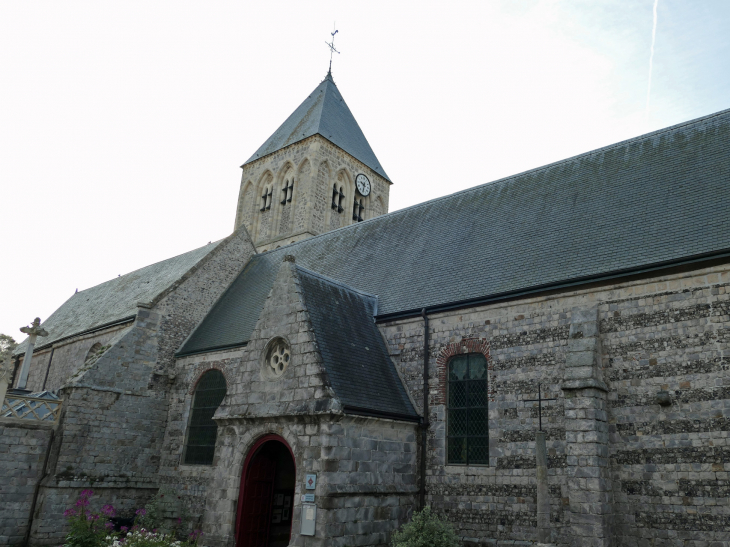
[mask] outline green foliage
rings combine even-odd
[[[108,536],[101,547],[181,547],[192,544],[186,542],[184,543],[178,540],[172,535],[150,532],[144,529],[133,530],[120,537],[116,537]]]
[[[146,504],[143,509],[136,510],[135,525],[148,530],[159,531],[177,536],[181,536],[185,532],[184,528],[187,524],[189,520],[189,515],[185,504],[179,502],[175,503],[175,500],[180,498],[169,488],[162,487],[151,501]],[[164,515],[166,505],[173,505],[179,512],[178,516],[174,521],[172,528],[169,528],[170,519],[165,522]]]
[[[156,529],[162,522],[162,499],[170,493],[159,493],[142,509],[136,511],[135,524],[131,529],[121,526],[121,532],[115,532],[113,524],[109,519],[115,516],[116,512],[111,504],[104,505],[99,513],[91,511],[89,499],[93,496],[93,490],[83,490],[73,508],[68,509],[64,513],[68,520],[70,530],[63,547],[193,547],[198,545],[202,535],[201,530],[193,530],[184,542],[177,539],[179,528],[183,522],[182,517],[177,519],[177,526],[169,534]]]
[[[401,530],[393,533],[391,543],[392,547],[460,547],[461,543],[458,537],[449,523],[439,518],[437,514],[432,511],[430,506],[426,506],[422,511],[414,513],[411,521],[401,527]]]
[[[0,364],[11,360],[12,354],[18,344],[10,335],[0,334]]]
[[[101,513],[91,512],[89,498],[94,495],[92,490],[83,490],[75,504],[74,508],[68,509],[64,513],[68,520],[70,531],[66,538],[65,547],[97,547],[102,544],[109,531],[109,525],[105,525],[108,517],[113,515],[113,508],[110,506],[105,506]]]

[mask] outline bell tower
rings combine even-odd
[[[325,78],[289,117],[242,166],[242,176],[235,222],[235,228],[245,224],[259,252],[283,246],[306,238],[382,215],[388,212],[390,181],[334,82],[329,71]]]

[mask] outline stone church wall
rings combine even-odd
[[[294,454],[296,469],[296,486],[292,528],[292,544],[303,545],[303,538],[299,537],[302,486],[307,473],[317,473],[317,535],[306,540],[307,547],[362,544],[385,545],[391,531],[404,521],[412,508],[417,486],[416,424],[370,418],[343,416],[330,389],[325,386],[320,356],[301,294],[295,264],[284,260],[250,340],[244,348],[179,358],[176,363],[177,377],[170,397],[169,422],[165,436],[160,480],[184,499],[194,519],[202,518],[206,541],[211,545],[230,545],[235,535],[235,520],[243,463],[253,444],[264,435],[273,433],[285,439]],[[184,442],[195,385],[199,376],[212,367],[223,371],[228,384],[228,395],[216,414],[219,427],[214,461],[212,466],[182,464]],[[292,360],[282,377],[270,381],[262,372],[262,354],[273,337],[282,337],[290,343]]]
[[[338,173],[344,168],[352,179],[359,173],[365,173],[371,182],[371,195],[363,199],[366,209],[364,218],[368,219],[388,212],[390,183],[380,175],[319,135],[315,135],[245,165],[243,169],[236,221],[236,227],[244,223],[256,239],[257,249],[261,252],[353,223],[352,212],[354,197],[352,187],[347,190],[342,213],[336,216],[330,216],[332,189]],[[296,170],[296,180],[292,208],[280,210],[282,174],[288,163]],[[274,190],[271,210],[261,212],[260,207],[263,184],[262,178],[266,172],[273,173]],[[281,226],[289,227],[282,231]],[[255,190],[249,192],[251,185]]]
[[[554,541],[560,544],[608,545],[612,538],[620,545],[648,545],[661,540],[680,546],[728,545],[730,508],[727,498],[730,403],[727,354],[730,341],[730,301],[727,290],[730,274],[726,266],[599,288],[439,314],[430,315],[430,408],[428,501],[454,524],[461,535],[475,542],[536,540],[536,504],[534,433],[537,427],[537,406],[525,400],[537,398],[537,382],[542,382],[543,396],[558,399],[544,404],[543,427],[546,432]],[[455,346],[489,346],[490,358],[490,466],[446,465],[445,380],[438,361]],[[580,345],[570,340],[570,329],[582,315],[575,310],[589,310],[598,318],[599,372],[610,389],[562,390],[568,378],[566,356]],[[394,359],[419,409],[422,401],[423,321],[419,318],[380,324]],[[659,406],[656,393],[667,389],[672,405]]]
[[[27,389],[34,391],[41,391],[45,382],[45,389],[51,391],[57,390],[82,368],[89,355],[89,350],[96,344],[106,347],[114,339],[119,335],[122,330],[129,328],[131,321],[121,325],[93,333],[82,335],[54,344],[53,355],[51,359],[51,348],[34,353],[28,377]]]
[[[685,540],[701,540],[725,546],[730,538],[730,373],[730,276],[725,272],[694,276],[657,283],[603,302],[599,309],[606,379],[612,384],[608,400],[610,417],[610,454],[614,484],[613,492],[618,544],[630,547],[661,539],[672,545],[682,545]],[[659,391],[668,393],[664,405],[658,402]]]
[[[13,547],[23,545],[30,519],[30,511],[37,486],[43,475],[43,469],[49,444],[53,434],[54,426],[47,424],[19,423],[15,420],[0,418],[0,545]]]
[[[223,242],[200,263],[153,302],[139,304],[133,327],[119,332],[109,348],[95,361],[81,368],[60,392],[64,402],[59,432],[54,443],[50,463],[51,475],[44,481],[38,501],[38,517],[33,522],[32,545],[57,543],[65,533],[62,514],[73,502],[81,489],[92,487],[102,503],[115,503],[123,516],[128,517],[157,491],[163,437],[167,421],[169,384],[175,378],[174,353],[255,251],[245,230],[239,230]]]
[[[219,429],[214,477],[209,486],[205,512],[204,530],[207,544],[220,547],[231,545],[235,536],[235,521],[242,468],[246,456],[256,440],[267,434],[274,433],[284,438],[291,448],[295,458],[296,484],[292,528],[291,545],[311,547],[342,547],[354,545],[386,546],[391,532],[408,519],[417,495],[417,458],[416,425],[379,419],[325,413],[312,416],[227,420]],[[301,495],[308,492],[303,487],[307,473],[317,474],[317,486],[314,492],[317,505],[316,536],[305,538],[299,534],[301,523]]]

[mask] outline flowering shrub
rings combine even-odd
[[[413,513],[412,521],[402,526],[401,530],[393,533],[391,543],[392,547],[459,547],[461,542],[450,524],[440,519],[437,514],[433,513],[430,506],[426,506],[422,511]]]
[[[143,528],[139,528],[118,537],[108,536],[105,539],[104,547],[183,547],[183,542],[176,540],[174,536],[149,531]]]
[[[177,519],[175,528],[172,533],[166,534],[148,526],[149,523],[156,526],[159,521],[157,499],[135,513],[135,524],[130,528],[122,525],[119,532],[114,531],[115,526],[109,519],[116,516],[116,511],[111,504],[104,505],[99,513],[93,512],[90,508],[90,499],[93,495],[93,490],[87,489],[82,491],[74,506],[64,512],[64,516],[69,520],[70,530],[63,547],[191,547],[197,545],[202,535],[201,530],[195,530],[183,541],[177,539],[178,527],[182,525],[182,518]]]
[[[113,527],[105,524],[115,513],[114,508],[110,505],[105,505],[101,513],[91,512],[89,498],[94,495],[92,490],[87,489],[82,491],[74,507],[65,511],[64,515],[68,520],[70,527],[70,531],[66,539],[66,547],[97,547]]]

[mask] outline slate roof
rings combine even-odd
[[[369,167],[389,181],[388,177],[339,91],[329,72],[325,78],[304,101],[249,159],[242,165],[245,165],[313,135],[318,134],[325,138]]]
[[[374,315],[377,309],[377,297],[365,294],[308,270],[297,267],[300,285],[326,373],[335,394],[347,410],[368,410],[418,418],[417,414],[390,359],[384,340],[374,321]]]
[[[135,316],[138,302],[149,302],[180,278],[220,243],[214,242],[207,245],[169,259],[142,268],[77,293],[70,298],[48,318],[42,322],[42,327],[49,333],[47,337],[39,338],[35,347],[40,348],[63,338]],[[24,353],[27,346],[27,339],[15,349],[14,354]]]
[[[254,256],[231,286],[179,351],[183,354],[245,343],[249,338],[285,253],[296,256],[296,264],[378,297],[379,317],[462,302],[489,298],[605,276],[730,250],[730,109],[718,113],[418,205]]]

